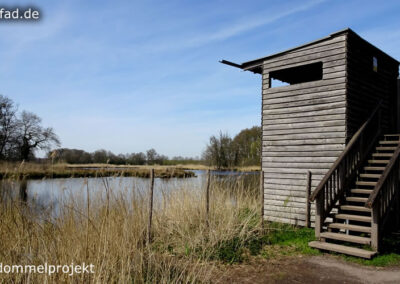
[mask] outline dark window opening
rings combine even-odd
[[[374,72],[378,72],[378,61],[377,57],[373,57],[373,70]]]
[[[323,76],[322,62],[315,63],[284,69],[279,70],[270,72],[270,87],[276,87],[295,84],[314,81],[321,80]]]

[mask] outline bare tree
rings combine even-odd
[[[14,104],[12,100],[4,96],[0,95],[0,159],[6,159],[9,155],[12,150],[13,145],[12,144],[13,138],[15,138],[16,132],[16,116],[17,108]]]
[[[144,165],[146,162],[146,155],[144,153],[140,152],[138,153],[131,153],[128,157],[128,162],[133,165]]]
[[[235,165],[235,161],[236,157],[234,149],[232,144],[232,140],[228,134],[220,131],[219,136],[211,136],[209,141],[209,145],[207,145],[206,149],[203,154],[203,159],[207,161],[211,165],[215,165],[218,169],[231,167]]]
[[[146,153],[147,164],[149,165],[153,165],[155,163],[158,156],[158,154],[154,148],[147,150]]]
[[[99,149],[101,150],[96,150],[92,155],[92,159],[94,163],[107,163],[108,158],[107,151],[103,149]]]
[[[18,127],[17,142],[20,158],[23,159],[28,160],[33,157],[34,152],[38,149],[45,150],[49,150],[53,144],[54,145],[59,146],[60,143],[58,138],[54,131],[51,127],[45,128],[41,126],[42,119],[32,112],[23,111],[20,118],[17,123]]]
[[[205,161],[210,165],[216,166],[218,169],[223,168],[231,168],[235,166],[254,165],[258,165],[260,162],[261,134],[261,128],[257,126],[248,129],[244,129],[232,139],[228,134],[220,132],[218,136],[211,136],[208,144],[202,156]]]

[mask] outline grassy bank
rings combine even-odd
[[[188,283],[202,282],[214,283],[220,275],[220,264],[233,264],[246,262],[254,257],[274,259],[296,255],[313,255],[322,253],[308,247],[308,242],[314,239],[314,229],[299,228],[288,225],[270,223],[261,228],[258,186],[257,182],[245,185],[242,181],[232,182],[220,182],[216,180],[211,183],[211,197],[209,223],[206,222],[205,197],[204,192],[194,191],[190,188],[178,188],[172,191],[162,192],[163,201],[155,204],[153,215],[152,240],[150,245],[146,244],[148,217],[148,201],[147,196],[116,194],[104,182],[104,195],[91,196],[77,200],[64,200],[59,204],[61,213],[57,218],[51,218],[49,212],[44,207],[39,211],[33,210],[23,202],[6,197],[12,195],[3,190],[0,196],[0,258],[3,264],[38,265],[45,263],[58,265],[87,263],[93,264],[95,273],[69,276],[61,273],[49,275],[39,274],[0,274],[0,282],[75,282]],[[371,264],[387,265],[400,264],[399,255],[389,254],[381,255],[370,261],[342,257],[348,260]]]
[[[105,188],[106,196],[89,196],[89,200],[65,200],[59,204],[62,214],[57,218],[50,218],[46,208],[39,212],[30,209],[22,202],[5,198],[3,193],[0,205],[0,258],[3,264],[38,265],[45,263],[53,264],[90,263],[95,266],[95,274],[90,274],[69,276],[60,273],[51,275],[35,274],[29,275],[29,281],[34,282],[84,281],[99,282],[164,283],[211,282],[216,260],[231,263],[244,261],[249,253],[256,252],[260,233],[259,211],[256,188],[243,188],[243,184],[238,183],[234,185],[212,184],[209,224],[206,223],[204,192],[196,192],[189,188],[180,188],[173,191],[163,192],[164,201],[156,205],[153,215],[152,241],[151,245],[146,245],[146,230],[148,222],[148,201],[145,197],[114,194],[110,188]],[[4,274],[0,275],[0,282],[24,282],[28,280],[28,274]]]
[[[0,179],[24,179],[60,178],[79,177],[108,177],[113,176],[136,177],[148,178],[150,175],[149,167],[128,167],[101,165],[90,165],[92,166],[80,165],[72,166],[65,164],[54,164],[20,163],[2,163],[0,166]],[[155,170],[155,177],[164,178],[179,177],[177,178],[192,177],[196,175],[192,172],[183,170],[184,169],[165,167],[157,167]]]
[[[152,166],[144,165],[121,165],[99,164],[68,164],[67,166],[71,168],[127,168],[144,169],[148,169],[151,167],[161,170],[164,169],[190,170],[211,170],[234,171],[239,171],[243,172],[256,171],[260,171],[260,166],[248,166],[228,168],[221,169],[217,169],[216,167],[204,165],[205,164],[196,163],[198,164],[185,164],[163,165],[150,165]]]

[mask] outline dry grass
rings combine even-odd
[[[122,165],[100,164],[66,164],[67,167],[72,168],[127,168],[138,169],[147,170],[153,168],[157,170],[175,169],[188,170],[214,170],[217,168],[199,164],[188,164],[166,165]]]
[[[37,163],[6,163],[4,162],[0,164],[0,178],[6,179],[10,178],[15,179],[29,178],[30,179],[55,178],[82,177],[115,176],[130,176],[147,178],[150,174],[149,168],[155,168],[155,173],[156,177],[166,178],[175,177],[187,177],[194,176],[194,172],[183,171],[185,170],[173,167],[152,167],[148,166],[144,167],[134,166],[122,166],[102,164],[75,165],[61,164],[53,164],[45,163],[41,164]]]
[[[144,169],[148,169],[153,168],[159,170],[173,169],[196,170],[217,170],[216,167],[209,166],[200,164],[188,164],[166,165],[122,165],[98,164],[64,164],[70,168],[125,168]],[[260,171],[260,166],[243,166],[241,167],[236,167],[230,170],[245,172],[254,171]]]
[[[70,276],[61,273],[52,275],[36,274],[0,274],[0,282],[67,282],[126,283],[180,283],[213,282],[212,276],[215,261],[237,251],[229,251],[233,239],[235,247],[251,239],[260,230],[258,217],[257,186],[247,189],[241,181],[232,184],[212,183],[212,189],[209,227],[205,221],[205,213],[204,192],[195,191],[190,188],[179,188],[173,191],[163,193],[163,202],[157,203],[153,215],[152,244],[147,246],[145,241],[148,212],[148,199],[142,195],[114,194],[105,181],[104,196],[91,196],[67,201],[61,205],[61,214],[56,218],[51,218],[49,212],[34,213],[24,202],[4,197],[6,192],[2,193],[3,198],[0,202],[0,259],[3,264],[51,264],[90,263],[95,265],[95,273]]]
[[[186,165],[176,165],[175,167],[177,168],[191,170],[218,170],[214,167],[204,165],[188,164]],[[243,166],[241,167],[236,167],[232,169],[224,169],[226,170],[230,170],[243,172],[260,171],[260,166]]]
[[[245,166],[241,167],[235,168],[236,171],[247,172],[256,171],[260,171],[261,169],[261,167],[259,166]]]

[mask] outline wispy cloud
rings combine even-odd
[[[68,12],[64,10],[60,9],[53,13],[38,22],[32,23],[27,22],[13,23],[6,23],[0,26],[0,43],[3,47],[2,52],[0,57],[2,61],[1,68],[2,71],[8,71],[14,64],[14,60],[25,51],[30,49],[32,44],[50,39],[61,32],[68,24],[69,20]]]
[[[204,44],[209,42],[221,40],[225,40],[232,37],[237,36],[251,30],[273,23],[285,17],[304,11],[308,10],[321,3],[326,2],[326,0],[319,0],[317,1],[312,1],[287,10],[282,12],[279,12],[271,16],[265,16],[271,14],[272,10],[267,10],[260,12],[258,16],[254,17],[254,16],[243,18],[238,22],[231,24],[224,28],[214,33],[204,35],[194,39],[192,42],[193,45]]]
[[[117,5],[108,1],[85,1],[73,0],[66,2],[43,0],[39,5],[45,14],[41,22],[36,24],[2,23],[0,27],[0,93],[11,97],[23,108],[42,116],[44,124],[55,128],[65,147],[73,147],[91,150],[106,148],[116,152],[142,151],[152,147],[166,155],[199,155],[210,135],[217,133],[220,129],[234,135],[241,129],[260,123],[261,83],[260,76],[242,72],[217,63],[221,56],[247,60],[266,53],[271,53],[323,36],[348,25],[369,41],[396,58],[400,58],[399,14],[400,5],[387,1],[377,7],[372,1],[364,1],[360,9],[360,1],[296,0],[217,1],[213,0],[193,1],[139,1],[119,0]]]
[[[160,42],[156,44],[152,43],[144,49],[149,51],[156,52],[171,50],[178,50],[187,48],[198,47],[215,42],[229,39],[240,35],[247,32],[279,21],[284,18],[310,9],[327,1],[328,0],[317,0],[315,1],[310,1],[297,6],[293,8],[288,8],[281,12],[277,12],[271,9],[259,12],[255,15],[247,16],[229,23],[215,32],[210,32],[199,34],[194,37],[186,36],[182,39],[182,38],[174,40],[168,39],[168,41]]]

